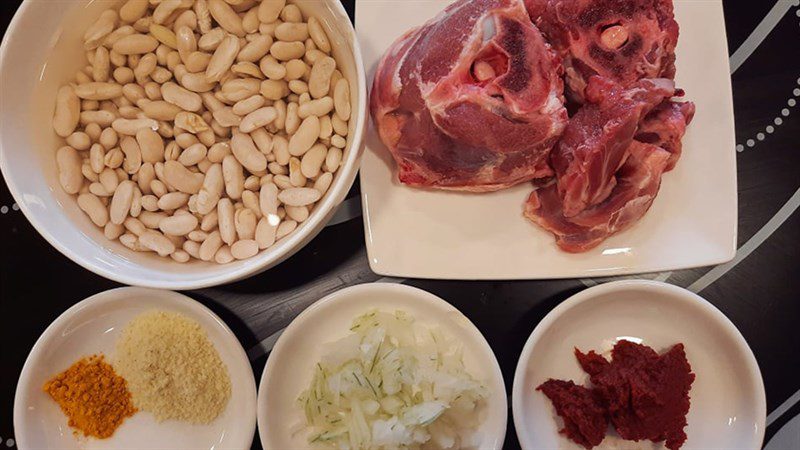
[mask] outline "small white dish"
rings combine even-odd
[[[639,340],[661,353],[677,343],[684,343],[687,358],[696,376],[690,390],[691,406],[687,417],[688,425],[685,429],[688,438],[682,449],[761,449],[765,431],[766,405],[764,386],[757,362],[743,337],[732,323],[716,308],[698,295],[676,286],[652,281],[636,280],[607,283],[587,289],[571,297],[552,310],[536,327],[523,349],[515,374],[512,397],[513,419],[522,449],[583,449],[559,433],[563,424],[548,399],[534,389],[549,378],[572,380],[578,384],[588,384],[588,377],[579,366],[574,355],[574,349],[604,351],[610,349],[618,339]],[[600,446],[604,448],[653,448],[649,441],[634,443],[609,434]]]
[[[262,447],[266,449],[292,449],[309,448],[306,434],[297,430],[305,423],[302,409],[298,407],[297,398],[309,385],[315,365],[321,358],[321,345],[346,336],[354,318],[373,309],[388,311],[402,310],[410,314],[420,323],[438,326],[463,345],[465,366],[475,377],[483,380],[491,392],[486,405],[486,416],[478,431],[483,437],[480,449],[501,449],[505,438],[507,418],[507,400],[502,374],[494,354],[479,330],[462,314],[452,306],[437,296],[416,288],[399,284],[373,283],[349,287],[331,294],[313,304],[292,321],[280,337],[269,357],[259,385],[258,404],[258,424]]]
[[[491,194],[474,194],[417,189],[399,184],[395,162],[379,139],[373,125],[368,132],[360,175],[367,250],[371,269],[379,275],[412,278],[457,279],[531,279],[596,277],[670,270],[717,264],[732,259],[736,251],[737,203],[735,135],[731,84],[722,1],[674,0],[676,18],[681,28],[677,53],[677,84],[697,106],[697,113],[683,140],[684,150],[677,167],[664,175],[660,191],[649,212],[634,227],[610,238],[594,249],[582,254],[569,254],[558,248],[552,235],[523,217],[523,206],[533,187],[527,183]],[[373,76],[377,63],[393,41],[410,28],[418,26],[434,16],[451,2],[439,0],[400,2],[393,0],[356,1],[356,25],[369,78]]]
[[[37,449],[249,449],[252,445],[256,424],[256,388],[253,372],[245,352],[235,335],[219,317],[203,305],[181,294],[169,291],[127,287],[106,291],[90,297],[73,306],[56,319],[45,331],[34,346],[24,365],[16,391],[14,409],[14,424],[17,447],[22,450]],[[117,337],[128,322],[141,313],[155,309],[180,313],[200,324],[215,347],[228,370],[232,387],[231,396],[225,409],[215,421],[206,425],[193,425],[176,421],[157,422],[151,414],[141,411],[125,420],[111,437],[103,440],[75,437],[58,405],[41,389],[45,382],[84,356],[101,353],[112,361]]]
[[[0,46],[0,103],[3,119],[0,123],[0,169],[11,193],[26,217],[40,234],[59,251],[78,264],[97,274],[124,284],[165,289],[188,290],[233,282],[266,270],[287,259],[306,245],[324,228],[348,193],[358,172],[367,117],[365,75],[359,47],[351,22],[339,0],[297,0],[293,2],[307,15],[317,16],[328,34],[339,69],[350,83],[352,111],[347,145],[339,168],[328,191],[304,222],[292,233],[253,257],[223,265],[199,261],[183,264],[145,252],[134,252],[117,241],[109,241],[78,207],[75,197],[65,193],[59,184],[55,158],[56,151],[63,143],[51,127],[57,89],[68,81],[86,63],[82,38],[85,31],[107,8],[119,7],[120,1],[90,0],[39,1],[23,1],[10,24]]]

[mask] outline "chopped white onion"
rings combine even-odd
[[[468,447],[476,439],[474,432],[481,420],[479,408],[488,393],[484,385],[465,370],[461,346],[439,329],[419,325],[409,314],[399,311],[393,313],[373,311],[356,318],[347,337],[324,346],[323,357],[316,367],[310,386],[298,399],[304,410],[309,436],[309,442],[342,449],[387,449],[397,447],[443,449]]]

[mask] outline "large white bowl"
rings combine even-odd
[[[349,19],[339,0],[294,0],[306,15],[313,15],[320,19],[333,43],[333,52],[341,70],[350,83],[353,116],[350,122],[349,137],[342,164],[328,192],[305,222],[289,236],[250,259],[223,265],[200,262],[182,264],[150,254],[133,252],[117,242],[110,242],[78,207],[75,198],[63,192],[58,181],[55,160],[56,149],[63,145],[51,126],[56,90],[86,63],[82,45],[82,34],[106,8],[119,5],[119,1],[97,0],[76,0],[68,1],[28,0],[23,3],[10,24],[0,47],[0,168],[12,194],[27,218],[42,236],[62,253],[85,268],[105,277],[126,284],[171,289],[192,289],[235,281],[267,269],[285,260],[309,242],[324,227],[348,192],[357,173],[366,123],[366,84],[361,52]]]
[[[661,353],[677,343],[684,343],[687,358],[696,376],[689,393],[691,404],[687,419],[685,450],[702,449],[761,449],[765,430],[766,408],[764,385],[755,357],[737,328],[714,306],[696,294],[677,286],[647,280],[634,280],[607,283],[584,290],[557,306],[537,326],[526,343],[519,360],[513,384],[512,405],[515,426],[522,450],[551,449],[578,450],[582,448],[558,433],[563,424],[548,399],[534,389],[549,378],[572,380],[578,384],[588,384],[588,376],[581,369],[574,355],[574,349],[604,351],[621,339],[643,342]],[[623,440],[610,432],[598,448],[664,448],[646,441],[635,443]]]

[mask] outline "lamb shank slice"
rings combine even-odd
[[[675,48],[678,40],[679,26],[675,20],[672,0],[526,0],[530,17],[546,36],[551,44],[563,59],[568,98],[579,103],[584,103],[586,86],[592,76],[598,75],[611,79],[626,87],[642,78],[675,78]]]
[[[371,93],[371,112],[381,138],[397,162],[400,182],[413,186],[481,192],[497,190],[537,178],[553,175],[547,163],[548,155],[569,120],[563,102],[563,85],[559,60],[529,18],[522,0],[461,0],[452,4],[432,20],[400,37],[385,54],[377,69]]]

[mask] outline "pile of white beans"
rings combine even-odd
[[[309,214],[331,185],[346,146],[351,109],[349,86],[331,55],[331,42],[317,18],[304,18],[298,6],[279,0],[126,0],[119,10],[106,10],[83,36],[88,65],[58,91],[52,127],[67,143],[56,152],[60,183],[66,193],[77,195],[77,204],[108,237],[135,251],[152,252],[182,263],[195,259],[223,264],[256,255],[293,231]]]

